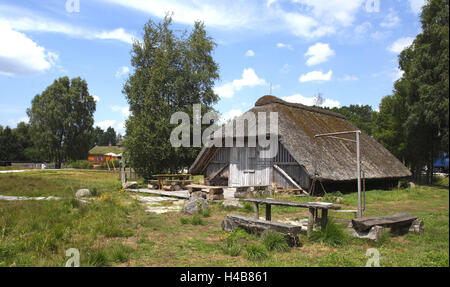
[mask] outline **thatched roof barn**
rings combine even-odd
[[[356,174],[356,148],[355,143],[331,138],[314,138],[316,134],[333,132],[357,130],[343,115],[319,108],[286,102],[273,96],[264,96],[256,102],[255,107],[246,113],[271,112],[278,112],[279,151],[273,159],[261,159],[256,155],[262,152],[258,146],[254,148],[246,147],[217,147],[203,148],[190,169],[191,174],[202,174],[214,184],[233,186],[262,184],[267,185],[275,184],[280,188],[295,188],[299,186],[305,190],[316,189],[339,190],[343,192],[355,188]],[[394,185],[399,179],[411,176],[410,171],[394,156],[386,149],[369,135],[362,132],[360,136],[361,158],[361,167],[367,188],[376,187],[388,187]],[[231,122],[235,129],[240,122],[239,118],[246,117],[245,113]],[[352,138],[351,134],[342,137]]]

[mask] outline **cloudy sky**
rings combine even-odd
[[[248,0],[213,1],[185,0],[29,0],[25,1],[0,0],[0,125],[14,127],[20,121],[27,121],[26,111],[35,95],[40,93],[58,77],[64,76],[85,78],[97,103],[95,123],[103,128],[110,126],[123,133],[123,124],[129,113],[126,100],[121,91],[125,80],[133,70],[130,64],[130,53],[132,40],[141,38],[143,25],[150,19],[158,21],[168,12],[173,12],[175,30],[189,29],[196,20],[204,20],[208,32],[218,44],[214,57],[220,66],[220,78],[214,89],[221,99],[215,107],[226,118],[236,116],[251,108],[259,97],[269,93],[289,101],[313,105],[316,94],[321,93],[324,99],[323,104],[330,107],[354,104],[367,104],[377,109],[382,97],[391,93],[393,82],[401,75],[396,58],[403,48],[409,45],[420,30],[419,14],[425,0]]]

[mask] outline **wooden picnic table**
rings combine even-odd
[[[321,227],[324,228],[327,223],[328,217],[328,209],[340,209],[340,207],[333,204],[334,203],[320,202],[295,202],[279,200],[259,198],[253,198],[251,199],[246,199],[243,201],[252,202],[254,205],[254,215],[256,219],[259,219],[259,204],[266,204],[266,220],[271,222],[271,206],[274,205],[293,207],[305,208],[309,208],[308,228],[307,232],[308,236],[311,234],[315,220],[318,218],[318,210],[321,210],[321,217],[320,219],[321,223]]]

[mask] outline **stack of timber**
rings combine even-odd
[[[251,198],[259,196],[270,195],[271,195],[270,186],[268,185],[255,185],[251,186],[240,186],[236,187],[236,191],[234,195],[235,198]]]
[[[200,197],[209,200],[223,200],[224,198],[224,188],[222,187],[216,186],[212,186],[193,184],[191,184],[186,186],[188,189],[191,197]]]

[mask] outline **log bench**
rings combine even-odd
[[[288,224],[257,219],[250,217],[240,215],[230,214],[225,217],[222,223],[222,229],[229,232],[233,231],[236,227],[241,227],[247,231],[252,233],[256,233],[260,234],[270,230],[284,234],[290,246],[299,246],[300,244],[298,237],[302,227]]]
[[[417,217],[409,214],[396,214],[394,215],[373,217],[357,219],[352,219],[352,226],[356,233],[357,237],[363,237],[372,232],[381,233],[378,235],[376,235],[374,240],[377,240],[381,235],[382,230],[386,227],[391,229],[391,233],[398,234],[403,234],[409,232],[409,231],[421,233],[423,232],[423,221],[418,220]]]
[[[191,184],[186,186],[188,189],[191,197],[200,197],[204,198],[208,200],[220,200],[224,199],[224,187],[216,186],[212,186],[193,184]]]
[[[274,205],[293,207],[305,208],[309,208],[309,213],[307,235],[309,236],[313,229],[315,221],[320,221],[322,229],[326,226],[328,219],[328,210],[333,209],[333,210],[341,208],[332,203],[322,202],[295,202],[270,199],[255,198],[251,199],[245,199],[244,201],[253,203],[254,207],[254,215],[255,219],[259,219],[259,204],[266,204],[266,221],[271,221],[271,206]],[[321,210],[321,215],[320,220],[318,217],[318,210]]]

